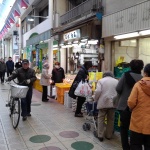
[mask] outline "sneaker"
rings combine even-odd
[[[102,137],[98,137],[98,138],[101,143],[104,139]]]
[[[29,117],[32,115],[30,113],[26,115]]]
[[[83,117],[83,114],[75,114],[75,117]]]
[[[44,102],[48,102],[48,100],[46,99],[41,100]]]
[[[23,117],[22,120],[25,121],[27,120],[27,117]]]

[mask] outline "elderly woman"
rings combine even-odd
[[[98,137],[101,142],[103,141],[104,135],[104,125],[105,119],[107,116],[107,121],[105,137],[107,139],[111,139],[113,133],[114,121],[114,117],[115,111],[114,106],[113,99],[117,94],[116,89],[117,83],[118,85],[118,80],[116,80],[113,76],[112,72],[106,72],[103,74],[103,78],[98,81],[97,86],[95,92],[93,96],[94,100],[97,101],[97,109],[99,110],[98,119]]]
[[[48,87],[50,85],[50,81],[49,81],[51,77],[48,73],[49,68],[49,64],[47,63],[46,63],[42,65],[44,66],[43,67],[41,77],[40,84],[41,84],[43,88],[42,99],[43,102],[47,102],[48,101],[47,94],[47,85]]]

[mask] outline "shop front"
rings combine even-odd
[[[24,58],[27,58],[30,62],[30,67],[34,69],[35,70],[37,79],[34,84],[34,88],[42,92],[42,86],[40,84],[40,80],[41,76],[42,68],[43,63],[47,61],[48,63],[48,52],[49,54],[48,48],[49,50],[48,46],[48,42],[50,37],[50,30],[47,31],[38,35],[37,34],[29,39],[26,43],[27,43],[27,46],[24,51]]]
[[[61,33],[59,42],[60,50],[60,59],[61,65],[65,70],[66,73],[72,74],[76,74],[81,66],[83,65],[85,61],[92,61],[93,67],[94,68],[90,71],[96,71],[98,70],[99,56],[99,42],[101,33],[101,29],[100,25],[96,26],[93,21],[87,23],[82,25],[83,26],[78,26],[69,30],[62,32],[62,35]]]
[[[149,41],[150,43],[150,21],[149,12],[147,11],[150,5],[150,1],[146,1],[129,8],[123,10],[110,15],[106,16],[103,17],[103,24],[102,26],[103,30],[102,37],[104,38],[105,44],[105,61],[104,70],[114,70],[114,75],[118,78],[125,72],[129,70],[129,62],[133,59],[139,59],[143,60],[144,64],[146,64],[150,62],[150,49],[149,51],[150,46]]]
[[[55,85],[57,90],[56,89],[57,95],[57,100],[58,102],[63,104],[64,102],[65,93],[68,91],[74,79],[80,68],[84,63],[86,61],[91,61],[93,65],[92,69],[91,69],[89,74],[90,74],[89,78],[93,85],[93,91],[95,90],[95,86],[98,79],[102,78],[102,72],[97,72],[100,71],[99,66],[99,57],[100,41],[99,43],[101,36],[101,27],[100,23],[96,25],[94,20],[93,20],[82,25],[74,27],[68,30],[63,31],[59,36],[58,47],[57,46],[53,44],[53,54],[58,52],[59,50],[60,61],[61,67],[63,67],[66,73],[64,83],[60,83]],[[56,57],[53,57],[54,62]]]

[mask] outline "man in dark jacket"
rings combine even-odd
[[[6,69],[6,62],[5,64],[4,59],[1,59],[0,64],[0,72],[1,84],[4,84],[4,81]]]
[[[61,63],[57,62],[55,63],[55,67],[52,71],[52,77],[51,78],[53,83],[52,84],[58,83],[62,83],[63,81],[63,79],[65,79],[64,69],[61,67],[60,68],[60,64]]]
[[[13,62],[11,57],[8,58],[10,59],[6,62],[7,70],[7,76],[8,78],[10,74],[11,75],[14,69],[14,62]]]
[[[22,68],[20,68],[14,71],[12,74],[7,80],[10,81],[13,79],[17,78],[19,82],[20,85],[27,86],[29,87],[29,89],[27,93],[26,98],[22,98],[21,100],[21,104],[22,112],[21,114],[23,118],[23,120],[24,122],[27,118],[27,116],[31,116],[30,111],[31,113],[31,103],[33,87],[33,84],[36,79],[35,72],[33,69],[29,68],[29,61],[26,59],[25,58],[22,62]]]
[[[22,67],[22,63],[20,58],[17,63],[16,61],[15,68],[17,69]]]

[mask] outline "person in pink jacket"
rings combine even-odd
[[[130,139],[130,150],[142,150],[142,145],[144,145],[144,150],[150,150],[150,64],[147,64],[144,68],[144,77],[139,81],[135,84],[130,95],[128,99],[128,105],[132,112],[130,123],[130,128],[131,132]]]

